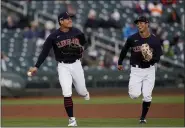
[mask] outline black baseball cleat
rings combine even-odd
[[[142,124],[146,124],[147,123],[146,119],[140,119],[139,123]]]

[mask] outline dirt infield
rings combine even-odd
[[[101,105],[84,105],[76,104],[74,107],[75,111],[75,115],[79,118],[138,118],[140,114],[141,109],[141,105],[137,104],[121,104]],[[6,117],[7,118],[23,117],[22,118],[28,117],[32,117],[36,118],[41,117],[47,118],[48,117],[58,117],[63,118],[61,117],[66,117],[65,111],[63,105],[24,105],[20,106],[2,106],[2,118]],[[148,117],[153,118],[184,118],[184,104],[153,104],[148,114]]]
[[[137,118],[140,116],[141,108],[141,104],[100,104],[102,105],[94,104],[75,104],[74,107],[74,113],[76,117],[81,118]],[[1,109],[2,115],[1,113],[2,118],[16,118],[20,117],[24,118],[28,117],[29,118],[33,117],[34,118],[48,118],[55,117],[62,118],[67,117],[65,110],[63,105],[23,105],[17,106],[19,105],[13,106],[14,105],[9,106],[3,105]],[[184,118],[184,104],[152,104],[150,110],[148,114],[148,117],[153,118]],[[173,89],[169,89],[168,91],[164,89],[164,90],[161,89],[160,91],[156,90],[155,92],[154,90],[154,95],[184,95],[184,91],[178,89],[177,91]],[[102,94],[103,91],[99,91],[99,93],[96,89],[95,93],[91,91],[94,97],[95,96],[118,96],[122,94],[122,93],[119,89],[117,93],[114,93],[117,91],[113,91],[109,90],[105,92]],[[39,99],[48,98],[57,98],[55,97],[34,97],[35,98],[41,98]],[[17,99],[11,98],[11,100],[20,100],[23,98]],[[31,99],[29,98],[33,99],[33,97],[27,97],[25,98]]]

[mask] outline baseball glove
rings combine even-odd
[[[62,53],[65,54],[77,55],[81,55],[83,51],[83,47],[77,44],[72,44],[71,42],[71,44],[67,46],[62,49]]]
[[[152,59],[153,55],[152,49],[151,49],[149,45],[145,43],[146,44],[142,44],[141,48],[141,52],[145,61],[150,61]]]

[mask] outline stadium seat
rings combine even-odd
[[[34,65],[42,48],[36,45],[36,40],[29,40],[23,38],[23,30],[18,28],[14,30],[2,29],[1,34],[2,50],[7,54],[10,59],[7,63],[8,71],[15,72],[19,74],[30,82],[35,83],[34,87],[30,85],[26,86],[29,88],[35,88],[40,80],[45,83],[57,80],[57,74],[56,67],[57,63],[54,58],[48,57],[40,68],[39,73],[35,77],[31,78],[26,76],[26,72],[30,66]],[[121,25],[123,26],[127,23],[132,23],[136,17],[137,18],[139,14],[135,13],[133,8],[126,7],[122,7],[122,4],[118,1],[113,0],[109,1],[102,0],[100,1],[85,1],[79,0],[75,1],[71,1],[30,1],[30,9],[28,11],[35,13],[39,11],[43,11],[46,15],[49,14],[53,16],[57,16],[61,12],[67,9],[67,5],[71,4],[72,7],[76,9],[76,16],[73,22],[83,27],[87,18],[90,9],[95,9],[97,16],[97,20],[106,16],[110,16],[113,10],[117,8],[120,14]],[[107,86],[112,87],[117,82],[112,82],[115,80],[121,85],[119,82],[125,82],[129,79],[127,75],[113,71],[108,71],[101,69],[94,68],[90,68],[85,71],[86,82],[87,82],[89,87],[92,87],[94,85],[93,81],[96,80],[95,85],[101,87],[105,87]],[[184,14],[184,1],[178,1],[181,2],[178,6],[171,5],[163,6],[163,13],[162,17],[149,17],[152,22],[158,22],[162,29],[168,32],[168,36],[167,39],[171,40],[175,34],[177,32],[181,33],[181,38],[185,37],[184,36],[184,31],[181,24],[167,24],[165,21],[168,14],[172,11],[173,6],[176,10],[180,17]],[[100,36],[95,38],[98,43],[110,50],[111,45],[114,51],[114,47],[115,43],[114,39],[122,41],[122,29],[106,28],[99,28],[90,30]],[[157,79],[161,78],[163,82],[164,81],[169,80],[168,82],[172,82],[176,76],[170,73],[158,72]],[[2,10],[2,21],[5,21],[8,14],[5,10]],[[45,21],[50,20],[50,18],[39,16]],[[173,61],[182,62],[177,56]],[[103,36],[111,37],[106,40]],[[52,20],[56,23],[56,18]],[[44,84],[40,88],[45,88]],[[51,85],[47,84],[46,86],[48,87]]]

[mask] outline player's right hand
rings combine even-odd
[[[119,65],[117,66],[118,70],[123,70],[123,66],[121,65]]]
[[[38,70],[37,67],[32,67],[28,70],[27,75],[29,76],[33,76],[37,71]]]

